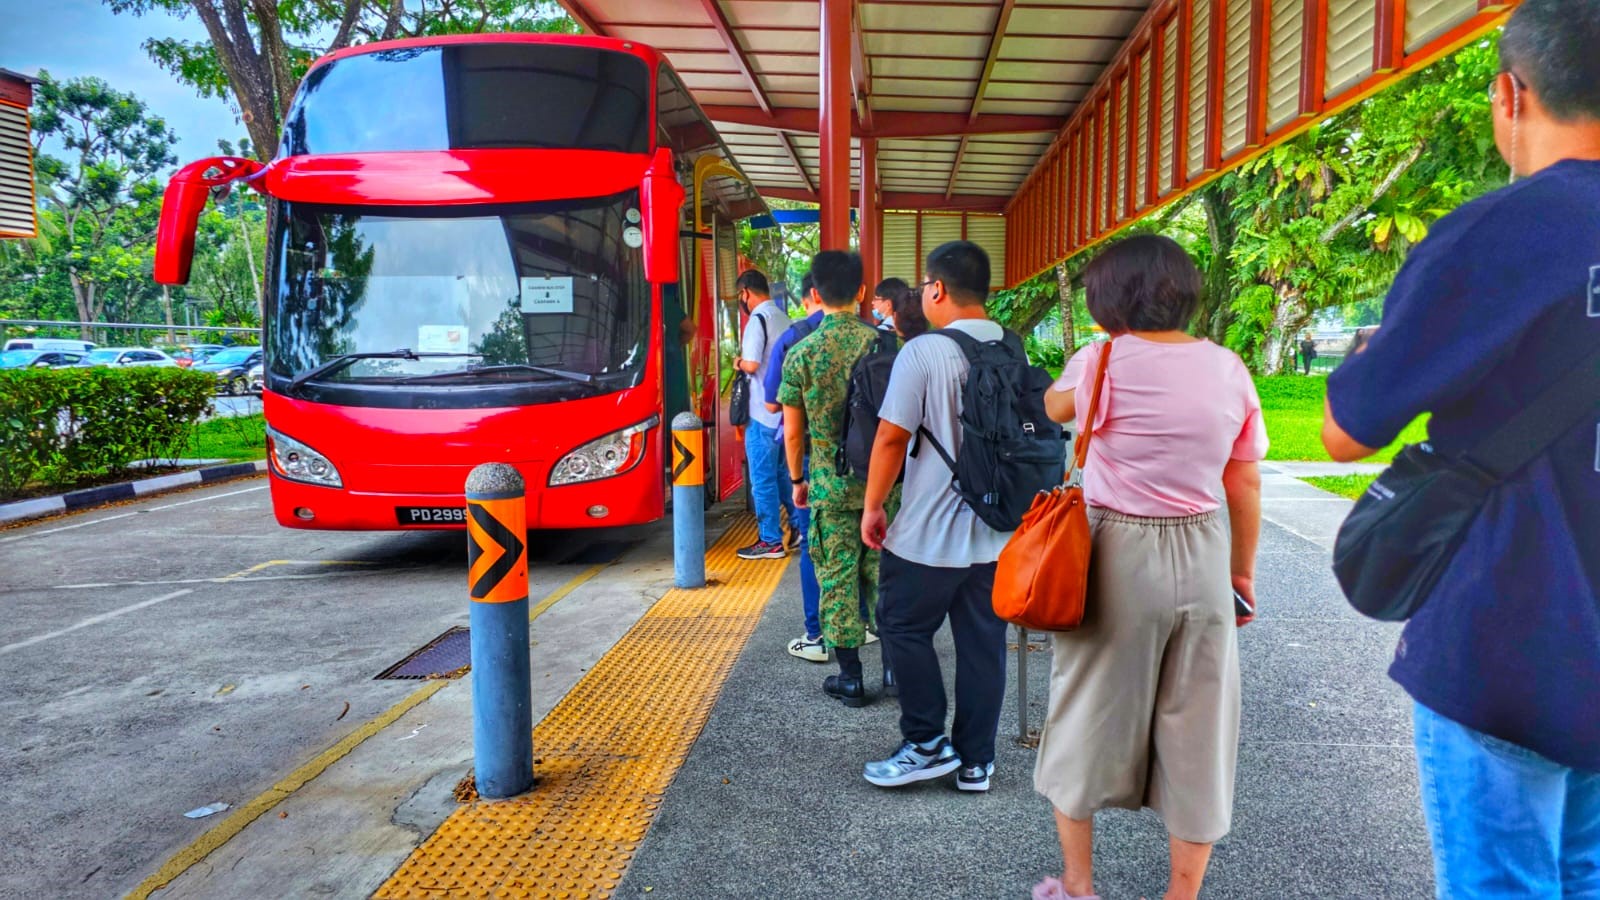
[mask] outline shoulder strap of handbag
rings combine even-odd
[[[1080,419],[1081,423],[1074,450],[1074,470],[1081,470],[1085,464],[1090,441],[1092,437],[1094,418],[1100,402],[1108,364],[1115,339],[1106,342],[1100,354],[1094,385],[1086,413]]]
[[[1584,415],[1600,412],[1600,347],[1586,355],[1583,361],[1542,392],[1532,403],[1506,421],[1464,454],[1464,459],[1501,481],[1532,461],[1579,422]]]

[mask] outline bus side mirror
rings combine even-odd
[[[641,184],[641,204],[643,208],[644,262],[646,280],[653,283],[676,283],[679,279],[679,249],[681,209],[685,199],[685,191],[676,176],[671,151],[665,148],[658,148]]]
[[[157,283],[169,285],[186,284],[189,279],[198,220],[213,189],[240,179],[251,178],[266,168],[258,161],[237,157],[210,157],[181,168],[173,177],[164,194],[158,234],[153,276]]]

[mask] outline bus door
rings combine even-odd
[[[723,499],[731,495],[742,483],[744,454],[742,441],[728,422],[729,401],[735,370],[734,364],[740,353],[740,329],[743,323],[734,285],[738,275],[737,231],[734,224],[714,217],[711,222],[712,240],[707,243],[705,256],[710,276],[707,307],[715,313],[716,428],[715,441],[717,448],[718,498]]]

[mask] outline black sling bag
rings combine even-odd
[[[1600,412],[1600,350],[1596,350],[1526,407],[1464,453],[1454,457],[1436,453],[1428,443],[1406,446],[1359,500],[1339,530],[1333,554],[1333,570],[1350,604],[1364,615],[1384,621],[1404,621],[1416,613],[1427,600],[1494,488],[1538,457],[1586,416]]]

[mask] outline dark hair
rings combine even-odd
[[[817,253],[813,260],[810,274],[825,306],[834,309],[843,308],[854,304],[857,294],[863,283],[863,263],[859,254],[837,250],[828,250]]]
[[[1600,0],[1524,0],[1506,24],[1499,46],[1502,69],[1525,81],[1534,91],[1545,108],[1558,120],[1569,121],[1580,119],[1600,120],[1600,55],[1595,48],[1600,45]]]
[[[980,246],[968,241],[952,241],[940,245],[928,254],[926,261],[926,275],[928,279],[942,281],[951,298],[960,306],[982,305],[987,299],[990,283],[990,263],[986,253]]]
[[[1162,331],[1186,329],[1197,309],[1202,288],[1201,275],[1187,253],[1174,241],[1164,236],[1149,234],[1131,237],[1111,244],[1086,267],[1083,274],[1088,310],[1096,322],[1112,335],[1132,331]]]
[[[756,294],[764,296],[770,296],[770,287],[767,277],[760,271],[753,269],[748,269],[740,274],[735,283],[735,291],[747,289]]]
[[[920,293],[912,291],[908,286],[892,298],[894,323],[895,328],[904,340],[908,340],[927,332],[931,327],[922,309]]]
[[[892,302],[897,301],[900,296],[911,292],[911,288],[906,281],[896,277],[890,277],[881,281],[875,286],[873,293],[875,297],[882,297]]]
[[[812,274],[808,271],[802,278],[800,284],[800,295],[802,303],[807,302],[814,286],[814,280]]]

